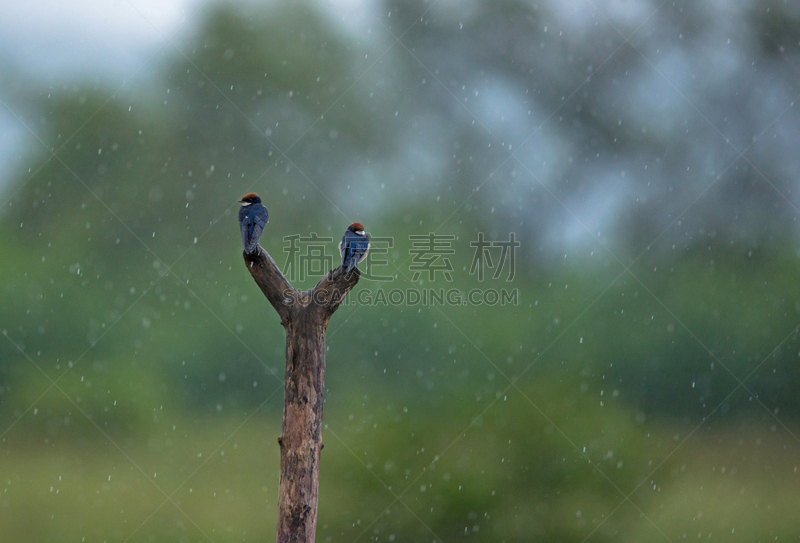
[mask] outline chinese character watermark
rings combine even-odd
[[[394,247],[394,237],[371,237],[369,251],[361,269],[361,279],[376,281],[393,281],[395,276],[389,275],[379,275],[374,268],[389,265],[388,255],[390,250]]]
[[[284,245],[283,251],[287,253],[287,258],[283,272],[291,281],[298,280],[302,281],[309,277],[319,277],[325,275],[334,265],[334,257],[327,253],[327,248],[331,246],[333,241],[333,237],[320,237],[313,232],[308,236],[302,236],[298,234],[283,237]]]
[[[505,280],[509,282],[514,279],[516,266],[515,265],[515,256],[516,248],[520,246],[520,242],[516,240],[515,233],[511,232],[507,241],[500,240],[490,241],[485,240],[484,233],[479,231],[477,241],[470,242],[470,246],[474,248],[475,250],[469,272],[470,275],[476,275],[479,282],[485,281],[485,268],[495,269],[492,279],[499,279],[507,261],[509,262],[508,275]],[[492,257],[492,249],[500,248],[500,252],[496,265]]]
[[[340,256],[333,253],[334,241],[332,237],[322,237],[313,232],[306,236],[298,234],[285,236],[283,250],[287,255],[283,271],[289,280],[304,280],[310,277],[323,277],[328,271],[338,267]],[[451,234],[437,234],[432,232],[425,235],[409,235],[411,262],[408,269],[412,274],[410,281],[415,284],[426,274],[428,282],[433,282],[439,273],[447,282],[452,282],[455,269],[450,257],[456,254],[454,243],[456,236]],[[468,273],[482,283],[487,277],[489,269],[493,279],[500,279],[505,272],[505,281],[509,282],[514,279],[516,271],[516,249],[521,246],[514,232],[510,232],[507,240],[487,240],[483,232],[479,232],[476,240],[469,243],[474,252]],[[395,245],[394,237],[371,237],[369,251],[360,269],[361,279],[383,282],[395,281],[396,275],[385,267],[390,266],[389,252]]]
[[[417,282],[423,272],[427,272],[429,281],[434,281],[436,272],[441,272],[447,281],[451,283],[454,269],[450,260],[446,255],[455,255],[455,250],[452,246],[452,241],[455,240],[455,235],[450,235],[430,233],[426,235],[408,235],[413,247],[408,251],[412,256],[412,262],[409,267],[410,271],[414,272],[411,279],[412,282]]]

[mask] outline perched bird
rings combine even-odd
[[[242,197],[240,201],[241,205],[238,216],[240,225],[244,249],[247,254],[253,253],[256,249],[260,237],[268,221],[268,210],[262,205],[260,197],[254,193],[248,193]]]
[[[369,237],[365,235],[364,228],[361,223],[356,222],[350,225],[346,231],[339,245],[339,250],[342,257],[342,262],[341,267],[344,273],[349,273],[355,268],[357,264],[366,258],[370,246]]]

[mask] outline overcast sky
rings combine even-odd
[[[171,36],[184,25],[199,21],[188,19],[202,4],[196,0],[171,0],[166,2],[157,0],[84,0],[69,2],[58,0],[36,0],[32,2],[15,2],[13,8],[4,7],[0,23],[0,50],[5,62],[10,62],[16,69],[38,79],[52,83],[85,78],[97,79],[112,88],[120,85],[140,68],[165,43],[162,35]],[[32,142],[26,129],[4,108],[0,107],[0,169],[7,171],[8,166],[22,156],[25,145]]]
[[[54,84],[65,81],[83,79],[96,80],[110,88],[118,88],[164,46],[166,38],[181,37],[203,21],[203,13],[217,0],[81,0],[74,2],[59,0],[35,0],[31,2],[16,2],[12,8],[5,7],[0,22],[0,60],[11,63],[16,69],[33,77]],[[0,107],[0,168],[5,170],[10,163],[23,157],[23,147],[28,144],[28,131],[4,108]],[[318,0],[321,9],[344,33],[358,19],[354,15],[368,0]],[[281,3],[260,1],[260,5]],[[5,179],[5,175],[0,181],[0,189]]]
[[[793,65],[799,45],[776,35],[772,43],[761,42],[768,4],[757,0],[661,3],[649,0],[545,0],[531,3],[540,18],[530,27],[517,28],[517,50],[510,50],[536,70],[529,79],[540,89],[560,88],[557,82],[567,74],[564,58],[587,64],[568,90],[598,65],[591,66],[595,50],[633,35],[618,55],[594,76],[588,103],[601,104],[616,126],[602,126],[607,136],[617,125],[640,127],[650,142],[648,147],[638,150],[633,145],[605,155],[582,170],[575,166],[591,133],[575,109],[582,107],[582,94],[560,109],[546,136],[521,152],[530,167],[548,187],[556,187],[571,175],[570,183],[582,188],[562,196],[575,214],[596,233],[622,213],[648,201],[682,201],[673,190],[692,194],[698,184],[706,183],[780,116],[798,93]],[[10,61],[15,70],[48,84],[78,81],[115,90],[135,74],[172,38],[180,43],[203,21],[205,13],[217,0],[63,0],[16,2],[0,19],[0,65]],[[434,63],[441,57],[451,69],[450,78],[473,88],[469,108],[501,141],[519,141],[537,125],[523,113],[533,108],[545,119],[556,106],[543,95],[529,103],[524,97],[529,80],[512,81],[507,76],[517,73],[479,66],[486,52],[502,60],[507,44],[500,38],[497,50],[484,51],[488,36],[478,31],[480,19],[487,16],[478,0],[437,0],[426,17],[436,20],[440,27],[469,27],[472,23],[474,40],[433,41],[417,53],[425,62]],[[370,15],[381,4],[373,0],[317,0],[336,32],[352,34],[352,42],[393,38]],[[5,108],[0,107],[0,168],[7,172],[38,143]],[[436,151],[411,133],[389,163],[362,167],[347,174],[360,179],[382,178],[404,166],[410,170],[424,163],[419,157]],[[680,177],[665,167],[654,174],[654,160],[686,137],[697,139],[682,157],[671,156],[671,164],[682,162]],[[786,176],[788,194],[797,170],[798,154],[782,151],[770,163]],[[764,138],[781,138],[784,143],[794,141],[797,125],[786,117]],[[527,198],[530,183],[509,185],[509,200]],[[515,20],[484,31],[503,39],[501,33],[513,31]],[[765,48],[779,47],[786,58],[765,55]],[[797,8],[781,7],[781,14],[797,15]],[[661,221],[672,222],[671,209],[665,208]],[[431,132],[457,123],[441,122]],[[453,103],[454,111],[463,113],[462,104]],[[768,148],[783,149],[777,139]],[[0,190],[10,176],[0,176]],[[570,236],[560,227],[558,237]],[[285,5],[285,0],[275,0],[272,5]],[[541,48],[530,45],[541,39]]]

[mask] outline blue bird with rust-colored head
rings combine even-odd
[[[260,197],[254,193],[248,193],[242,197],[240,201],[241,205],[238,216],[245,253],[250,254],[256,251],[259,239],[268,221],[268,211],[266,207],[262,205]]]
[[[346,231],[339,245],[339,250],[342,257],[341,269],[345,273],[349,273],[355,268],[357,264],[366,258],[370,246],[369,237],[365,234],[363,225],[357,222],[350,225]]]

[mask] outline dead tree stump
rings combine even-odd
[[[358,282],[360,275],[357,269],[344,276],[340,268],[330,271],[314,288],[302,292],[295,290],[283,275],[269,254],[259,246],[253,254],[244,253],[244,261],[255,282],[278,313],[286,332],[286,361],[282,434],[278,440],[281,452],[276,543],[312,543],[315,538],[318,498],[320,452],[323,446],[321,438],[325,368],[325,334],[329,319],[339,306],[344,297]]]

